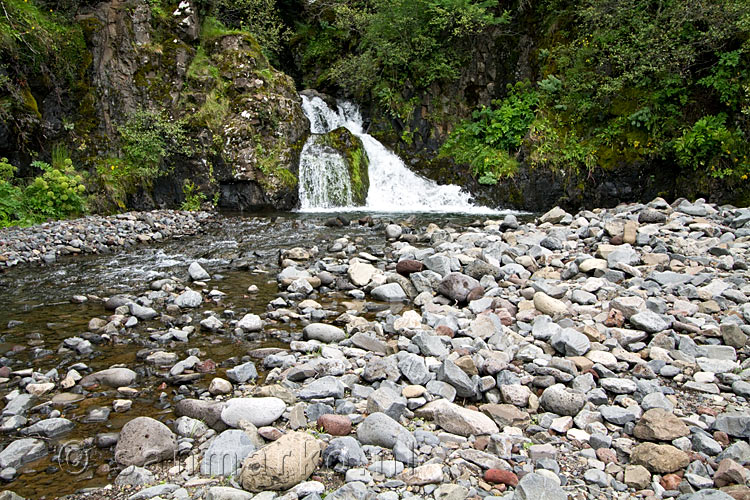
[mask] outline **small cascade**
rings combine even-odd
[[[303,148],[300,160],[300,198],[302,211],[321,211],[333,209],[344,209],[389,212],[418,212],[497,213],[490,209],[473,205],[469,194],[456,185],[442,185],[418,175],[408,169],[401,159],[373,137],[363,132],[363,121],[357,106],[350,102],[340,101],[335,112],[318,96],[311,97],[303,95],[303,110],[310,121],[312,134]],[[342,156],[323,144],[320,137],[339,127],[344,127],[361,140],[369,161],[369,178],[370,184],[365,207],[353,207],[349,174]]]

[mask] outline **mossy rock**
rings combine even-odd
[[[340,153],[344,159],[351,179],[352,197],[353,202],[357,205],[365,205],[369,188],[369,159],[365,151],[361,140],[344,127],[340,127],[324,135],[324,140],[326,144]]]

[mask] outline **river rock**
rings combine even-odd
[[[690,432],[688,428],[682,421],[669,411],[661,408],[654,408],[645,412],[635,427],[633,433],[637,438],[652,441],[671,441],[680,437],[689,435]]]
[[[750,415],[745,412],[730,412],[719,415],[714,423],[714,429],[726,433],[731,436],[741,438],[750,438]]]
[[[584,394],[568,388],[562,384],[556,384],[545,389],[541,396],[540,403],[545,410],[561,415],[574,416],[582,409],[586,401]]]
[[[64,434],[72,430],[76,426],[73,422],[65,418],[59,417],[57,418],[48,418],[40,421],[22,430],[20,434],[27,435],[38,435],[51,438]]]
[[[201,474],[212,476],[224,476],[233,475],[242,465],[244,459],[255,450],[255,446],[251,440],[245,432],[241,430],[226,430],[212,440],[201,461]]]
[[[213,486],[207,489],[205,500],[252,500],[254,496],[252,493],[234,488],[221,486]]]
[[[631,456],[631,464],[644,466],[653,473],[665,474],[677,471],[686,467],[689,462],[689,458],[687,454],[671,445],[664,444],[642,443],[633,448]]]
[[[299,395],[300,399],[307,400],[325,398],[329,397],[340,398],[344,397],[345,388],[341,381],[337,378],[332,376],[326,376],[315,380],[305,386],[300,390]]]
[[[250,380],[254,380],[258,378],[258,374],[254,362],[248,362],[236,366],[226,372],[228,378],[234,382],[242,384]]]
[[[467,275],[456,272],[452,272],[443,278],[438,287],[437,292],[459,303],[467,302],[467,298],[472,290],[480,286],[479,282],[475,279]]]
[[[193,281],[202,281],[210,279],[209,273],[197,262],[192,262],[188,268],[188,273],[190,277]]]
[[[460,406],[442,399],[431,402],[417,410],[414,414],[427,418],[432,419],[442,428],[448,432],[462,436],[479,435],[487,435],[499,432],[498,426],[485,414],[466,408]]]
[[[248,333],[261,331],[263,327],[263,323],[259,315],[253,314],[245,314],[240,320],[237,324],[237,327]]]
[[[131,465],[122,470],[117,476],[114,481],[115,485],[122,487],[138,487],[155,482],[155,477],[152,472],[147,469],[133,465]]]
[[[374,299],[387,302],[403,302],[407,300],[407,296],[401,286],[397,283],[387,283],[374,288],[370,293]]]
[[[557,351],[566,356],[582,356],[590,350],[591,346],[590,340],[583,334],[571,328],[565,328],[556,332],[550,339],[550,343]]]
[[[323,452],[323,462],[325,466],[347,469],[354,467],[361,467],[367,463],[367,459],[363,450],[358,441],[352,437],[347,436],[336,438],[331,440]]]
[[[443,472],[441,464],[437,463],[438,464],[427,464],[407,470],[400,475],[400,479],[408,485],[413,485],[420,486],[428,484],[440,484],[443,480]]]
[[[559,483],[546,475],[542,475],[538,473],[529,473],[522,477],[515,489],[512,500],[567,500],[569,495],[560,487]]]
[[[397,441],[413,444],[415,442],[414,437],[410,432],[395,420],[383,413],[377,412],[367,416],[361,424],[357,427],[357,438],[363,444],[370,444],[392,449]]]
[[[348,267],[347,274],[354,285],[358,287],[363,287],[369,283],[376,271],[376,268],[371,264],[360,262],[355,262]]]
[[[87,375],[80,381],[80,385],[87,387],[97,384],[109,386],[114,388],[128,386],[134,383],[137,376],[136,372],[127,368],[111,368]]]
[[[228,400],[221,412],[221,420],[230,427],[239,428],[240,421],[245,420],[258,427],[270,425],[278,419],[286,409],[286,405],[283,400],[275,397],[259,397],[255,398],[233,398]]]
[[[195,399],[186,399],[179,400],[175,405],[174,413],[178,417],[185,416],[205,422],[210,427],[220,432],[228,428],[221,418],[222,412],[226,405],[226,402],[214,401],[207,401]]]
[[[43,457],[47,454],[47,447],[44,441],[40,439],[30,438],[25,438],[21,439],[17,439],[11,442],[0,452],[0,469],[4,469],[10,467],[17,469],[24,464],[31,462]]]
[[[533,299],[534,305],[537,310],[542,313],[551,316],[566,314],[568,309],[565,303],[546,294],[546,293],[539,291],[534,294]]]
[[[303,328],[303,334],[307,339],[316,340],[327,343],[338,342],[342,340],[346,337],[346,333],[342,329],[335,326],[321,323],[312,323]]]
[[[240,478],[243,487],[248,491],[257,492],[268,490],[286,490],[307,479],[315,470],[321,455],[321,442],[309,434],[302,432],[288,432],[277,440],[247,457],[242,467]]]
[[[174,433],[164,424],[150,417],[138,417],[126,423],[121,429],[119,439],[115,448],[114,458],[119,464],[127,466],[131,465],[142,466],[173,458],[178,450]]]
[[[202,296],[199,292],[192,290],[188,288],[186,290],[176,297],[174,302],[178,307],[183,308],[194,308],[199,307],[202,303]]]

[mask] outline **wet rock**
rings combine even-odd
[[[34,438],[25,438],[15,440],[6,446],[0,453],[0,469],[4,469],[10,467],[16,469],[25,464],[36,460],[45,456],[48,452],[46,444],[43,440]]]
[[[194,281],[202,281],[210,279],[210,275],[208,273],[200,264],[196,262],[192,262],[188,268],[188,273],[190,277]]]
[[[115,449],[115,459],[119,464],[127,466],[131,465],[142,466],[173,458],[177,450],[176,438],[170,429],[162,423],[149,417],[138,417],[127,422],[121,429],[119,439]]]
[[[27,435],[37,435],[52,438],[66,433],[72,430],[76,426],[73,422],[65,418],[57,417],[59,418],[48,418],[40,421],[22,430],[20,434]]]
[[[237,327],[248,333],[261,331],[263,327],[262,319],[257,315],[253,314],[245,314],[240,320],[237,324]]]
[[[202,303],[202,296],[199,292],[187,289],[176,297],[174,302],[178,307],[183,308],[195,308],[199,307]]]
[[[115,388],[120,387],[129,386],[133,384],[137,377],[136,372],[127,368],[112,368],[96,372],[86,376],[80,381],[80,385],[85,387],[99,384]]]
[[[240,479],[243,487],[247,490],[255,492],[267,490],[286,490],[305,480],[314,472],[321,455],[321,443],[309,434],[301,432],[289,432],[276,441],[259,450],[246,458],[241,471]]]

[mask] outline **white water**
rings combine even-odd
[[[455,185],[440,185],[433,181],[422,177],[409,170],[399,157],[374,138],[362,130],[363,121],[357,106],[348,102],[339,102],[337,110],[333,110],[319,97],[309,98],[303,95],[303,110],[310,121],[312,134],[324,134],[342,126],[346,128],[361,140],[369,160],[369,188],[365,207],[352,206],[349,175],[340,154],[337,159],[328,151],[322,151],[316,140],[316,135],[311,136],[303,148],[300,160],[300,191],[301,211],[306,212],[357,210],[381,212],[434,212],[457,213],[500,213],[498,211],[472,204],[470,195]],[[345,183],[348,190],[331,198],[326,193],[334,192],[331,187]]]

